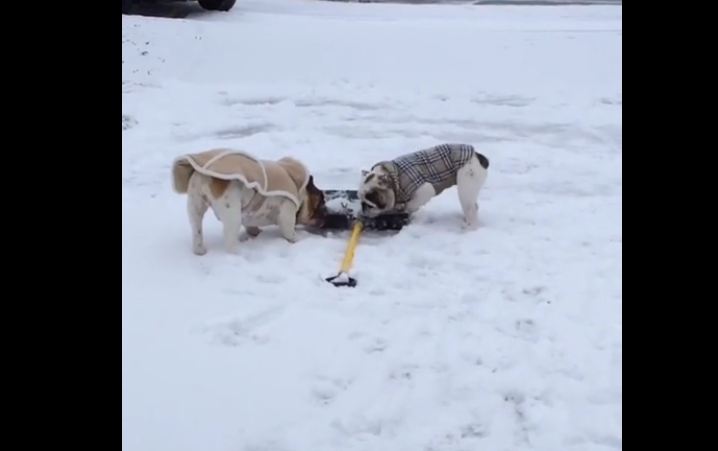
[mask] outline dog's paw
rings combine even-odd
[[[298,240],[298,238],[296,234],[291,234],[293,235],[284,236],[284,237],[288,242],[293,244],[297,242]]]
[[[472,221],[471,222],[464,220],[462,224],[462,229],[468,231],[473,231],[478,229],[479,225],[478,220]]]
[[[203,245],[195,245],[193,248],[193,252],[195,255],[202,256],[206,254],[207,252],[207,250],[205,246]]]
[[[240,241],[241,240],[237,239],[235,240],[225,241],[225,249],[227,253],[235,255],[239,253],[240,245]]]

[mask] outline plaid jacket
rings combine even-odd
[[[384,167],[389,174],[392,181],[396,197],[397,209],[402,209],[405,203],[409,201],[420,186],[428,182],[433,186],[437,195],[447,188],[455,185],[458,170],[466,164],[476,153],[473,146],[465,144],[443,144],[434,147],[398,157],[394,160],[381,162],[375,165]]]

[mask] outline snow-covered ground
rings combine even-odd
[[[622,164],[621,6],[502,6],[362,4],[292,0],[239,0],[231,13],[194,14],[183,20],[123,16],[123,202],[123,449],[127,451],[523,451],[607,450],[621,448],[622,344],[621,222]],[[454,188],[435,199],[400,234],[363,235],[354,263],[355,289],[337,289],[322,280],[337,271],[349,232],[321,236],[300,230],[300,242],[290,246],[272,228],[242,246],[238,256],[225,254],[220,225],[210,212],[204,220],[209,253],[202,258],[192,254],[184,197],[171,192],[169,169],[174,156],[218,146],[235,146],[269,159],[293,154],[307,163],[321,188],[356,188],[360,171],[377,161],[443,142],[469,142],[491,159],[489,179],[480,196],[480,230],[466,233],[460,229],[460,209]]]

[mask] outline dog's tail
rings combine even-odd
[[[488,158],[480,153],[475,151],[476,156],[478,159],[481,165],[484,169],[488,169],[489,167],[489,162]]]
[[[172,179],[174,191],[180,194],[184,194],[188,192],[189,181],[192,175],[195,171],[192,165],[188,162],[186,158],[178,158],[173,162],[172,169]]]

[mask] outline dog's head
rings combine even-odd
[[[362,211],[366,216],[373,217],[393,209],[396,201],[395,194],[390,177],[384,168],[377,166],[370,171],[362,170],[362,180],[359,187],[358,194],[362,204]]]
[[[304,194],[303,199],[297,217],[297,223],[314,227],[322,227],[326,218],[327,213],[326,209],[324,193],[314,185],[313,176],[310,176]]]

